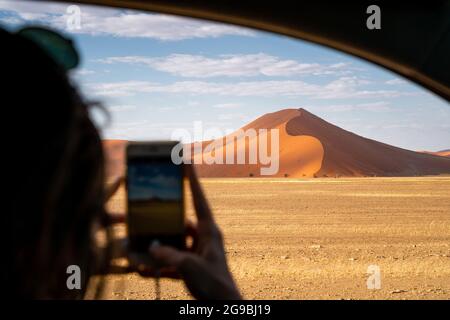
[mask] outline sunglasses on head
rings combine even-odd
[[[74,46],[73,41],[52,30],[41,27],[30,27],[24,27],[15,33],[34,42],[59,64],[64,70],[68,71],[77,67],[79,63],[79,55]]]

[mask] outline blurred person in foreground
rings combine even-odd
[[[82,98],[73,84],[69,80],[64,62],[69,58],[59,46],[58,41],[70,41],[49,30],[27,33],[13,33],[0,29],[1,53],[0,63],[3,77],[2,102],[3,123],[15,125],[5,130],[3,142],[6,146],[3,158],[7,160],[4,168],[3,215],[7,219],[4,228],[5,239],[2,243],[4,254],[1,273],[3,288],[12,298],[41,299],[82,299],[85,295],[89,280],[94,274],[109,274],[112,239],[108,239],[106,248],[100,249],[95,244],[97,230],[107,230],[114,222],[124,222],[124,216],[112,218],[105,210],[105,203],[118,188],[120,181],[115,182],[108,191],[105,186],[105,165],[101,139],[98,131],[90,117],[90,109],[96,107]],[[188,166],[187,170],[198,222],[187,227],[193,239],[193,245],[187,252],[164,246],[149,247],[149,257],[158,267],[162,276],[182,278],[190,292],[196,299],[241,299],[240,294],[229,271],[226,260],[221,232],[216,224],[193,168]],[[68,276],[66,272],[69,265],[77,265],[81,268],[82,281],[80,290],[68,290],[66,282]],[[154,275],[154,267],[132,262],[128,271],[137,271],[144,275]]]

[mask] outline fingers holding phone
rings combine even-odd
[[[169,141],[167,142],[146,142],[130,143],[127,148],[127,168],[126,172],[127,210],[128,255],[131,264],[142,274],[151,272],[150,266],[156,267],[156,263],[151,258],[148,253],[149,246],[153,243],[170,246],[182,250],[186,249],[185,232],[184,201],[184,189],[183,185],[184,171],[183,165],[177,165],[172,162],[171,157],[172,148],[177,145],[177,142]]]
[[[172,148],[176,146],[176,142],[156,142],[154,143],[131,143],[127,149],[127,176],[126,180],[128,213],[127,219],[129,260],[136,268],[141,275],[150,276],[181,277],[194,297],[201,299],[239,299],[240,295],[227,266],[223,243],[222,235],[214,220],[213,215],[192,165],[177,165],[172,162],[171,157]],[[183,180],[185,175],[189,180],[197,220],[196,224],[185,222],[184,207],[184,195]],[[192,237],[193,241],[190,247],[186,246],[186,236]]]
[[[152,242],[157,241],[161,244],[168,245],[181,249],[185,249],[184,220],[184,209],[183,166],[174,164],[171,159],[171,150],[178,142],[156,142],[152,143],[132,143],[127,146],[127,177],[126,182],[128,199],[127,203],[128,209],[128,233],[130,249],[133,252],[146,254],[149,246]]]
[[[190,251],[182,251],[172,247],[166,246],[152,246],[149,250],[150,256],[162,266],[174,268],[181,276],[192,295],[198,299],[242,299],[239,291],[228,268],[224,249],[222,233],[215,222],[212,212],[204,194],[201,186],[194,169],[192,165],[185,165],[185,172],[188,177],[193,199],[194,207],[197,219],[197,224],[188,224],[188,229],[193,238],[193,243]]]

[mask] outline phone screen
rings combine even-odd
[[[128,159],[127,174],[128,212],[128,230],[130,242],[130,250],[140,252],[147,252],[149,246],[153,240],[157,240],[162,244],[170,245],[179,248],[184,248],[183,168],[182,165],[175,165],[169,157],[142,157]]]

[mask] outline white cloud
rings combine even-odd
[[[159,122],[145,119],[140,121],[113,121],[110,126],[101,128],[102,137],[110,139],[146,140],[157,139],[170,139],[173,131],[182,128],[190,128],[193,124],[189,122],[178,122],[174,121],[166,122]]]
[[[23,21],[20,18],[8,16],[9,17],[0,17],[0,22],[5,25],[17,25],[21,23]]]
[[[16,13],[20,18],[25,20],[32,19],[43,19],[50,15],[61,15],[66,13],[66,10],[69,4],[51,2],[39,1],[41,2],[33,1],[27,1],[5,0],[0,0],[0,9],[10,11]]]
[[[158,111],[161,112],[167,112],[171,111],[180,110],[181,108],[181,106],[165,106],[157,108]]]
[[[92,70],[83,68],[79,69],[76,69],[71,72],[73,72],[75,77],[90,75],[95,74],[96,72]]]
[[[236,119],[243,120],[248,118],[248,116],[242,113],[228,113],[224,114],[219,114],[218,117],[219,120],[234,120]]]
[[[381,112],[390,111],[389,102],[383,101],[370,103],[350,104],[343,104],[331,105],[315,107],[316,108],[324,111],[331,112],[343,112],[360,111]]]
[[[135,105],[115,105],[107,107],[107,109],[113,112],[124,112],[134,110],[137,108]]]
[[[255,54],[232,54],[220,55],[216,58],[212,58],[201,55],[179,54],[173,54],[163,57],[130,56],[112,57],[96,60],[105,63],[122,63],[144,65],[156,70],[169,73],[176,76],[202,78],[225,76],[231,77],[236,76],[283,76],[345,74],[351,73],[348,64],[344,63],[337,63],[329,65],[323,65],[316,63],[301,63],[297,61],[289,59],[284,59],[263,53]]]
[[[386,84],[391,85],[402,85],[407,83],[406,81],[399,78],[395,78],[390,80],[389,80],[385,82]]]
[[[294,80],[272,81],[226,82],[182,81],[166,84],[156,83],[144,81],[131,81],[107,83],[92,83],[88,85],[88,89],[92,94],[97,95],[113,97],[126,96],[132,96],[139,93],[166,93],[175,94],[179,93],[195,95],[210,94],[224,96],[259,96],[263,97],[278,96],[306,96],[317,99],[371,98],[389,98],[410,95],[414,95],[415,93],[392,90],[363,90],[359,88],[369,83],[356,77],[342,77],[324,85],[312,84],[301,81]]]
[[[153,86],[150,82],[140,81],[125,81],[123,82],[103,83],[86,85],[85,89],[93,92],[93,94],[102,96],[115,97],[132,96],[138,93],[153,92],[148,90]]]
[[[422,129],[425,127],[424,124],[416,123],[411,123],[403,124],[400,123],[396,124],[391,124],[379,126],[383,129]]]
[[[242,104],[240,103],[219,103],[221,104],[216,104],[212,106],[213,108],[224,109],[232,109],[237,108],[242,106]]]
[[[108,35],[118,37],[150,38],[169,41],[196,38],[219,37],[228,35],[251,36],[255,34],[251,29],[210,22],[161,14],[153,14],[137,11],[81,5],[81,28],[69,32],[94,35]],[[0,10],[6,11],[10,15],[1,19],[5,23],[15,24],[29,22],[38,22],[58,29],[67,31],[67,22],[69,15],[65,12],[70,4],[56,4],[51,2],[15,1],[0,1]]]

